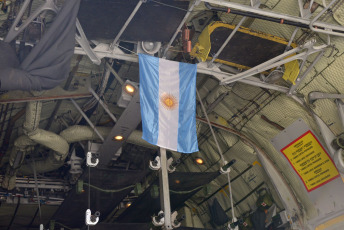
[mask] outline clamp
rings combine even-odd
[[[239,230],[238,221],[236,217],[235,216],[232,220],[232,223],[229,223],[228,226],[228,230]]]
[[[99,220],[100,212],[98,211],[95,212],[94,215],[91,215],[91,210],[89,209],[86,210],[85,221],[86,225],[91,226],[93,226],[97,224]]]
[[[155,156],[157,157],[153,160],[155,161],[150,161],[149,164],[149,168],[152,170],[159,170],[161,167],[160,157],[159,156]]]
[[[95,155],[97,156],[96,154],[92,154],[92,152],[87,152],[86,159],[86,165],[90,167],[96,167],[98,165],[99,161],[99,159],[95,157]]]
[[[175,228],[176,228],[180,227],[181,223],[181,221],[185,219],[185,215],[183,215],[179,218],[177,220],[177,215],[178,215],[177,211],[174,211],[171,216],[172,223],[172,227]]]
[[[168,159],[167,162],[167,168],[169,173],[171,173],[175,171],[177,166],[179,165],[181,161],[179,160],[181,159],[174,160],[172,157]]]
[[[230,168],[236,161],[234,158],[233,160],[231,160],[228,164],[226,160],[225,162],[225,165],[224,166],[220,168],[220,173],[222,174],[226,174],[230,172],[231,171]]]
[[[159,226],[163,226],[165,221],[164,214],[165,213],[161,210],[158,214],[157,216],[153,216],[152,221],[153,225],[158,227]]]

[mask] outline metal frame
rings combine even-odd
[[[313,39],[310,41],[306,42],[303,46],[297,47],[280,55],[265,62],[244,72],[237,74],[233,76],[224,78],[220,80],[220,84],[226,84],[231,83],[262,72],[279,66],[294,60],[300,59],[304,61],[303,62],[300,69],[304,66],[305,62],[309,55],[323,51],[328,45],[314,46],[316,41]],[[300,76],[298,76],[297,82],[302,80]],[[295,53],[302,51],[304,51],[297,54]]]
[[[276,12],[262,10],[258,8],[255,8],[248,6],[222,0],[200,0],[202,1],[227,7],[239,10],[246,12],[249,12],[277,19],[282,19],[292,21],[292,22],[305,24],[311,27],[316,27],[318,28],[316,32],[335,35],[344,37],[344,26],[340,26],[316,21],[317,19],[315,21],[308,19],[306,15],[303,16],[305,17],[299,17],[278,13],[274,13]],[[339,0],[333,0],[333,2],[337,1]],[[326,10],[329,8],[327,5]],[[320,28],[324,28],[322,29],[318,29]],[[335,31],[337,32],[332,32]]]
[[[215,60],[220,55],[223,50],[227,45],[229,42],[234,36],[237,31],[240,27],[245,21],[247,18],[245,15],[236,26],[222,45],[215,55],[213,56],[211,62],[210,60],[208,66],[211,66],[212,64]],[[260,4],[260,0],[251,0],[251,6],[255,8],[258,8],[261,3]]]
[[[234,36],[237,31],[243,23],[247,18],[246,16],[244,17],[243,17],[233,30],[225,41],[217,52],[212,58],[213,59],[209,62],[208,66],[212,66],[211,65],[215,60],[220,55],[223,50],[227,45],[229,42]]]
[[[198,64],[197,72],[212,75],[220,81],[220,84],[227,84],[238,81],[247,84],[259,87],[275,90],[286,94],[293,97],[297,88],[314,66],[321,58],[327,45],[318,46],[314,46],[316,40],[312,39],[301,46],[290,50],[289,49],[293,40],[296,35],[299,28],[296,28],[292,35],[284,53],[268,61],[241,73],[234,75],[220,70],[219,66],[213,63],[216,58],[222,51],[234,35],[236,31],[247,17],[244,17],[235,28],[221,47],[214,56],[211,61],[206,64],[202,63]],[[221,0],[194,0],[187,13],[169,42],[163,53],[162,57],[164,58],[169,48],[178,34],[194,7],[202,1],[229,7],[248,12],[256,13],[261,15],[280,19],[283,18],[295,22],[303,23],[308,25],[326,28],[326,32],[333,30],[344,32],[344,27],[310,20],[308,19],[311,15],[312,0],[308,9],[303,9],[302,1],[298,0],[301,17],[291,16],[262,10],[257,7],[260,1],[251,1],[251,7]],[[289,88],[273,84],[270,84],[251,76],[279,66],[294,60],[301,60],[300,73],[296,80],[295,84]],[[84,49],[77,47],[74,52],[77,54],[92,56],[94,54],[100,59],[105,57],[134,62],[138,62],[137,56],[123,53],[124,52],[114,45],[118,40],[121,35],[143,2],[140,1],[117,36],[115,40],[111,45],[99,43],[94,49]],[[306,63],[308,56],[314,53],[319,53],[317,57],[307,69],[301,73]],[[329,9],[336,0],[334,0],[324,9]],[[341,36],[343,34],[335,34]],[[323,12],[316,17],[322,14]]]

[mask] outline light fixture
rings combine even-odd
[[[203,165],[204,164],[204,160],[201,158],[199,157],[195,159],[195,162],[200,165]]]
[[[130,207],[132,203],[131,202],[127,202],[125,206],[126,206],[126,208]]]
[[[180,180],[176,179],[175,182],[176,184],[180,184]]]
[[[139,84],[135,82],[128,80],[126,80],[123,84],[121,88],[121,92],[118,94],[117,105],[122,108],[126,108],[129,104],[132,98],[139,88]]]
[[[125,92],[131,95],[133,95],[135,93],[136,89],[132,84],[128,83],[126,83],[124,87]]]
[[[124,136],[118,135],[113,138],[113,139],[117,141],[121,141],[125,138],[122,137]]]

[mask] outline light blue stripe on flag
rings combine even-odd
[[[146,55],[139,54],[140,76],[140,98],[143,134],[142,138],[152,144],[172,150],[185,153],[190,153],[198,151],[197,135],[196,130],[196,80],[197,66],[192,64],[174,62]]]
[[[141,110],[142,124],[143,134],[142,138],[148,142],[155,145],[157,144],[158,137],[159,123],[157,122],[159,118],[159,108],[158,110],[159,102],[159,59],[151,56],[139,54],[139,63],[140,85],[140,100]]]
[[[194,152],[198,151],[198,146],[196,130],[196,83],[197,67],[195,68],[196,65],[192,65],[185,63],[179,63],[179,76],[181,80],[179,81],[180,85],[179,94],[179,98],[181,98],[179,105],[179,113],[178,136],[178,152]]]

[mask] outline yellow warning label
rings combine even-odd
[[[338,177],[339,177],[339,173],[336,168],[332,160],[328,154],[311,131],[307,131],[307,132],[281,150],[303,182],[308,192],[309,192],[325,184]]]

